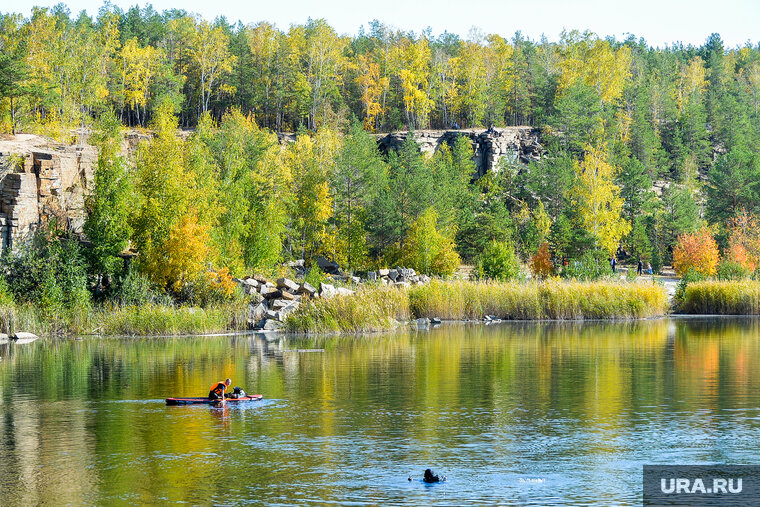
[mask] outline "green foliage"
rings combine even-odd
[[[121,139],[121,124],[112,112],[107,111],[100,116],[97,132],[93,136],[92,140],[98,151],[98,161],[95,176],[95,186],[87,201],[88,215],[83,229],[92,245],[87,251],[93,273],[104,274],[112,274],[120,267],[122,260],[116,256],[126,248],[131,232],[128,222],[132,191],[126,160],[119,154]]]
[[[736,147],[726,154],[719,156],[708,175],[710,184],[707,188],[707,211],[710,218],[715,222],[724,223],[743,209],[753,213],[760,208],[760,155],[742,147]]]
[[[502,281],[514,280],[520,276],[520,265],[511,242],[505,241],[500,242],[492,241],[483,252],[480,263],[484,274],[488,279]]]
[[[375,173],[384,171],[384,163],[376,148],[376,140],[362,129],[360,122],[354,118],[351,124],[350,129],[336,160],[336,170],[333,176],[332,187],[334,196],[335,244],[335,260],[352,272],[366,265],[367,260],[366,229],[366,210],[371,201],[371,196],[368,192],[369,182]]]
[[[432,274],[447,276],[453,274],[461,261],[454,249],[453,235],[448,231],[439,231],[437,227],[437,213],[433,208],[429,208],[418,217],[410,226],[404,245],[402,254],[404,263],[421,273]]]
[[[281,30],[266,22],[253,26],[212,23],[179,11],[122,10],[106,4],[95,21],[84,13],[73,20],[64,7],[34,10],[29,18],[5,13],[0,21],[0,130],[11,133],[19,128],[71,141],[74,126],[82,133],[95,122],[91,139],[100,152],[92,192],[86,202],[86,269],[74,268],[62,260],[71,254],[60,235],[52,235],[33,254],[58,266],[55,270],[19,250],[29,273],[9,270],[8,289],[18,304],[39,303],[61,315],[88,302],[86,274],[98,300],[143,303],[161,295],[208,305],[225,301],[201,279],[209,263],[234,272],[275,272],[283,259],[328,255],[349,271],[387,262],[401,262],[428,273],[451,274],[461,258],[500,278],[516,260],[492,246],[510,243],[516,256],[526,261],[546,242],[556,260],[569,262],[561,275],[591,280],[610,273],[606,258],[621,246],[657,270],[671,262],[678,236],[709,226],[724,249],[728,246],[727,222],[741,210],[760,211],[760,48],[751,45],[730,50],[714,33],[702,47],[649,48],[644,41],[617,41],[575,31],[564,32],[559,41],[532,41],[518,35],[509,40],[493,35],[466,41],[429,34],[397,33],[378,23],[355,37],[340,36],[321,19]],[[427,133],[409,131],[401,148],[381,155],[375,138],[363,130],[470,127],[530,124],[538,143],[515,155],[502,157],[497,171],[476,176],[471,131],[448,132],[434,154],[421,153],[415,138]],[[121,157],[122,126],[150,126],[152,136],[130,161]],[[121,273],[120,253],[128,246],[138,251],[137,272]],[[736,267],[724,262],[720,277],[740,276]],[[281,142],[276,133],[300,132],[294,142]],[[177,135],[179,127],[195,127],[191,135]],[[89,322],[82,313],[72,320]]]
[[[739,280],[748,279],[753,274],[744,264],[727,259],[722,259],[719,263],[717,269],[717,276],[718,280],[726,281],[731,280]]]
[[[15,302],[22,303],[28,302],[38,305],[50,312],[52,316],[62,314],[64,311],[79,307],[89,307],[91,298],[88,288],[87,271],[87,262],[77,239],[59,233],[52,228],[47,230],[42,230],[27,241],[17,245],[14,252],[6,251],[1,261],[7,284]]]
[[[139,261],[141,271],[147,274],[153,283],[166,286],[169,277],[167,262],[172,258],[167,249],[167,243],[173,230],[177,231],[181,220],[185,219],[186,225],[194,221],[196,217],[191,217],[190,208],[196,176],[189,171],[185,163],[185,143],[176,134],[177,120],[169,106],[164,104],[153,119],[153,127],[157,134],[150,142],[142,145],[137,158],[136,187],[139,197],[138,204],[134,207],[130,222],[134,233],[132,239],[140,254]]]
[[[329,283],[329,278],[315,263],[308,271],[305,277],[305,282],[309,283],[314,287],[318,289],[321,283]]]
[[[611,269],[607,255],[600,250],[589,250],[583,254],[580,258],[569,261],[568,265],[563,268],[561,275],[564,278],[574,279],[584,281],[588,281],[597,280],[611,275]]]
[[[116,287],[113,293],[112,299],[120,306],[139,306],[157,301],[157,296],[149,279],[135,268],[130,265],[130,269],[117,280]]]
[[[677,286],[674,296],[674,303],[677,308],[682,306],[684,301],[686,290],[691,283],[704,281],[706,276],[694,269],[690,269],[682,276]]]

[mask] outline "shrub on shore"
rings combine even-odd
[[[682,301],[679,306],[679,311],[691,314],[746,315],[760,315],[760,282],[751,280],[717,281],[707,280],[692,282],[685,287]]]

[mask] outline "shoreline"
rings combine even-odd
[[[429,284],[403,288],[369,285],[361,286],[354,292],[322,297],[306,298],[297,309],[277,322],[276,328],[257,329],[250,326],[251,301],[241,301],[231,305],[202,308],[153,305],[116,307],[93,306],[64,313],[46,314],[44,309],[30,306],[8,307],[0,315],[0,322],[5,332],[26,331],[45,337],[85,337],[147,339],[204,337],[246,335],[269,337],[336,335],[371,335],[410,329],[421,330],[445,324],[492,325],[506,323],[619,323],[661,319],[688,320],[712,320],[759,317],[753,298],[760,282],[709,282],[713,292],[709,293],[716,302],[722,294],[716,287],[732,295],[731,304],[713,305],[708,308],[725,311],[691,313],[671,302],[662,285],[649,283],[552,281],[546,282],[482,282],[433,280]],[[688,286],[689,293],[699,294],[698,282]],[[712,302],[707,295],[703,301]]]
[[[413,321],[399,323],[398,327],[381,330],[358,332],[346,332],[330,331],[306,333],[283,330],[245,330],[209,333],[133,335],[121,334],[87,334],[67,333],[47,335],[41,335],[40,338],[64,339],[78,338],[117,339],[133,340],[138,339],[158,339],[167,338],[174,339],[246,336],[267,338],[289,338],[293,337],[302,338],[369,335],[373,336],[387,334],[404,330],[423,331],[430,331],[439,327],[456,325],[485,326],[493,326],[515,324],[598,324],[604,323],[621,324],[665,320],[687,320],[760,319],[760,315],[734,314],[693,314],[674,313],[659,316],[624,319],[609,318],[585,319],[519,319],[491,321],[475,320],[443,320],[438,324],[418,325]],[[7,343],[15,343],[12,339]]]

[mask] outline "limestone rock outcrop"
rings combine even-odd
[[[531,127],[514,127],[494,128],[486,129],[436,130],[420,130],[414,132],[415,140],[423,153],[432,154],[444,144],[453,145],[458,136],[464,136],[469,139],[473,147],[474,155],[473,159],[476,165],[478,175],[483,175],[490,171],[496,170],[502,158],[506,157],[511,162],[517,162],[525,164],[540,158],[543,148],[540,142],[540,131]],[[409,134],[406,130],[387,134],[378,134],[378,144],[382,152],[386,153],[392,150],[398,150],[403,144]]]
[[[0,245],[3,249],[10,247],[42,225],[54,219],[75,232],[81,232],[86,217],[85,198],[92,188],[97,157],[96,149],[88,145],[65,146],[57,144],[44,137],[27,134],[0,138]]]

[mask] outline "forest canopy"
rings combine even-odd
[[[247,25],[218,18],[211,22],[181,10],[121,9],[106,3],[95,16],[72,16],[66,7],[34,8],[29,19],[13,13],[0,14],[0,131],[35,132],[67,140],[90,131],[102,154],[86,234],[101,241],[90,267],[100,274],[114,269],[113,256],[129,243],[141,251],[140,270],[155,284],[179,294],[208,262],[236,271],[267,268],[288,259],[326,255],[353,271],[402,262],[432,273],[449,274],[461,262],[482,262],[483,252],[495,252],[501,273],[516,273],[513,263],[568,265],[567,275],[580,277],[612,255],[631,256],[658,267],[670,262],[679,239],[703,230],[715,238],[724,256],[746,256],[752,249],[737,246],[736,220],[753,221],[760,210],[760,46],[726,48],[717,33],[699,47],[679,45],[655,49],[633,36],[621,41],[587,32],[565,31],[554,41],[473,32],[466,40],[454,34],[406,33],[373,20],[355,36],[340,35],[321,18],[283,30],[264,21]],[[526,165],[504,161],[498,171],[475,180],[471,145],[463,138],[426,158],[411,139],[397,152],[381,157],[371,132],[433,128],[499,127],[526,124],[539,130],[544,150],[540,161]],[[149,128],[154,136],[130,161],[116,154],[123,128]],[[281,147],[274,132],[299,132],[295,142]],[[193,129],[190,137],[176,135],[179,129]]]

